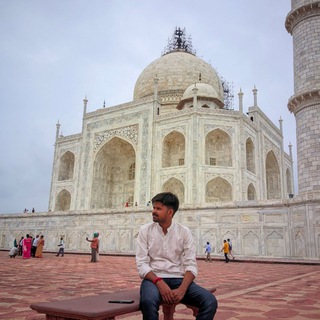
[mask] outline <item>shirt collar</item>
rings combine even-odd
[[[170,226],[167,230],[167,233],[171,232],[172,229],[173,231],[175,224],[176,223],[172,221],[171,225]],[[163,232],[162,228],[159,223],[155,223],[157,224],[157,229],[158,227],[159,231]]]

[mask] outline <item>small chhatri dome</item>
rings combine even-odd
[[[214,88],[214,87],[208,84],[204,83],[196,83],[196,84],[189,86],[184,93],[182,99],[186,99],[194,97],[193,96],[193,89],[196,87],[198,89],[197,94],[198,97],[212,98],[216,98],[220,100],[221,100],[221,98],[217,92]]]
[[[164,55],[147,66],[141,73],[136,82],[134,90],[134,100],[138,100],[147,97],[152,97],[154,93],[154,79],[157,75],[158,80],[158,96],[162,103],[177,104],[181,99],[186,89],[191,85],[199,81],[199,74],[201,74],[201,81],[213,87],[217,94],[218,99],[223,101],[223,89],[220,78],[215,70],[206,62],[196,56],[191,44],[191,40],[186,40],[184,35],[185,31],[179,28],[174,32],[174,37],[165,50]]]
[[[219,95],[213,86],[212,86],[208,84],[199,82],[192,85],[187,88],[184,93],[181,100],[178,105],[176,109],[181,109],[183,108],[185,103],[193,100],[194,92],[194,88],[198,89],[197,90],[197,99],[205,101],[211,101],[215,104],[215,108],[222,108],[224,107],[223,96]]]

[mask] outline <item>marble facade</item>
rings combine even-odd
[[[204,256],[204,244],[209,240],[213,248],[212,255],[221,255],[222,239],[229,238],[233,241],[234,255],[249,257],[280,257],[306,259],[320,257],[320,199],[305,199],[297,197],[297,199],[289,199],[281,203],[277,202],[267,205],[260,203],[253,203],[236,207],[223,205],[218,207],[204,208],[190,208],[178,209],[175,219],[179,222],[189,227],[193,234],[196,242],[198,256]],[[140,225],[151,221],[151,210],[146,205],[144,208],[138,207],[127,208],[123,210],[95,210],[37,213],[29,213],[17,215],[1,215],[1,237],[0,248],[8,249],[14,238],[18,239],[22,236],[25,236],[26,230],[33,235],[40,233],[45,235],[46,251],[58,251],[57,245],[61,236],[65,238],[66,244],[66,252],[89,252],[89,245],[85,239],[87,236],[92,237],[93,232],[100,230],[101,254],[117,254],[132,255],[135,251],[135,241]]]
[[[101,253],[118,254],[134,254],[136,236],[140,226],[151,220],[151,207],[146,205],[155,193],[168,190],[177,194],[182,203],[175,219],[191,228],[196,242],[198,256],[203,255],[203,247],[208,240],[213,245],[213,255],[219,255],[223,239],[231,238],[235,255],[261,257],[320,258],[320,197],[319,174],[320,163],[318,110],[320,105],[319,84],[319,63],[311,59],[304,60],[300,54],[295,56],[295,95],[289,99],[288,109],[296,115],[298,140],[298,165],[299,193],[294,195],[293,166],[291,145],[288,154],[284,151],[282,121],[276,127],[257,105],[257,89],[253,88],[253,104],[246,115],[243,111],[242,91],[238,95],[238,110],[227,107],[223,81],[211,66],[184,48],[171,45],[167,52],[144,69],[136,82],[133,101],[119,105],[87,112],[88,99],[84,98],[82,132],[66,137],[60,135],[60,124],[57,124],[55,147],[49,205],[49,212],[0,216],[0,249],[10,249],[14,238],[18,239],[28,233],[45,235],[47,250],[55,251],[61,235],[66,239],[66,252],[88,252],[88,244],[84,239],[98,230],[101,240]],[[320,19],[320,2],[308,0],[292,0],[292,11],[287,15],[286,28],[294,36],[294,48],[309,48],[311,56],[319,47]],[[306,70],[310,70],[310,81],[303,81]],[[311,27],[315,30],[312,37],[305,37]],[[313,64],[306,69],[306,60]]]

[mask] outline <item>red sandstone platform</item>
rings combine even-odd
[[[270,260],[256,260],[240,258],[227,264],[220,260],[215,260],[211,263],[207,263],[203,260],[198,260],[199,272],[197,282],[201,285],[208,287],[217,286],[216,296],[218,300],[219,306],[215,320],[239,320],[292,319],[297,320],[320,319],[320,261]],[[90,255],[83,255],[67,254],[63,257],[56,257],[51,253],[44,253],[44,259],[36,259],[24,260],[20,257],[9,259],[8,252],[0,251],[0,319],[21,320],[42,320],[46,318],[29,308],[32,303],[64,299],[138,288],[141,283],[136,271],[134,257],[112,256],[100,256],[100,263],[89,263]],[[181,305],[177,309],[174,319],[185,320],[194,319],[190,311]],[[141,313],[135,313],[117,318],[128,320],[138,320],[142,319]],[[268,263],[270,262],[286,262],[284,263]]]

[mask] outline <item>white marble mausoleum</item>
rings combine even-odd
[[[289,99],[288,108],[296,115],[298,142],[298,177],[299,193],[294,192],[292,149],[291,144],[286,153],[283,143],[282,119],[275,125],[258,106],[258,90],[253,88],[251,106],[243,106],[243,91],[238,93],[233,106],[233,93],[229,85],[210,65],[194,54],[191,43],[186,44],[184,30],[178,28],[162,55],[143,70],[135,83],[132,101],[87,112],[88,98],[83,99],[83,119],[81,132],[70,136],[62,136],[57,123],[51,186],[48,212],[0,216],[1,249],[9,249],[14,241],[27,233],[45,235],[46,250],[56,250],[58,240],[62,235],[66,241],[66,252],[88,252],[88,244],[84,239],[97,231],[100,233],[101,253],[120,254],[134,254],[136,236],[141,225],[151,220],[151,206],[148,202],[158,192],[171,191],[180,198],[180,208],[174,219],[190,227],[195,238],[199,256],[203,254],[204,244],[208,241],[213,245],[213,254],[219,255],[223,239],[231,238],[236,256],[320,258],[320,173],[320,149],[319,145],[320,129],[320,57],[303,61],[303,57],[296,52],[303,49],[312,56],[315,50],[320,50],[320,1],[292,0],[292,10],[286,18],[286,28],[294,38],[295,94]],[[310,26],[315,34],[313,39],[304,36]],[[308,85],[303,82],[305,69],[310,75]]]

